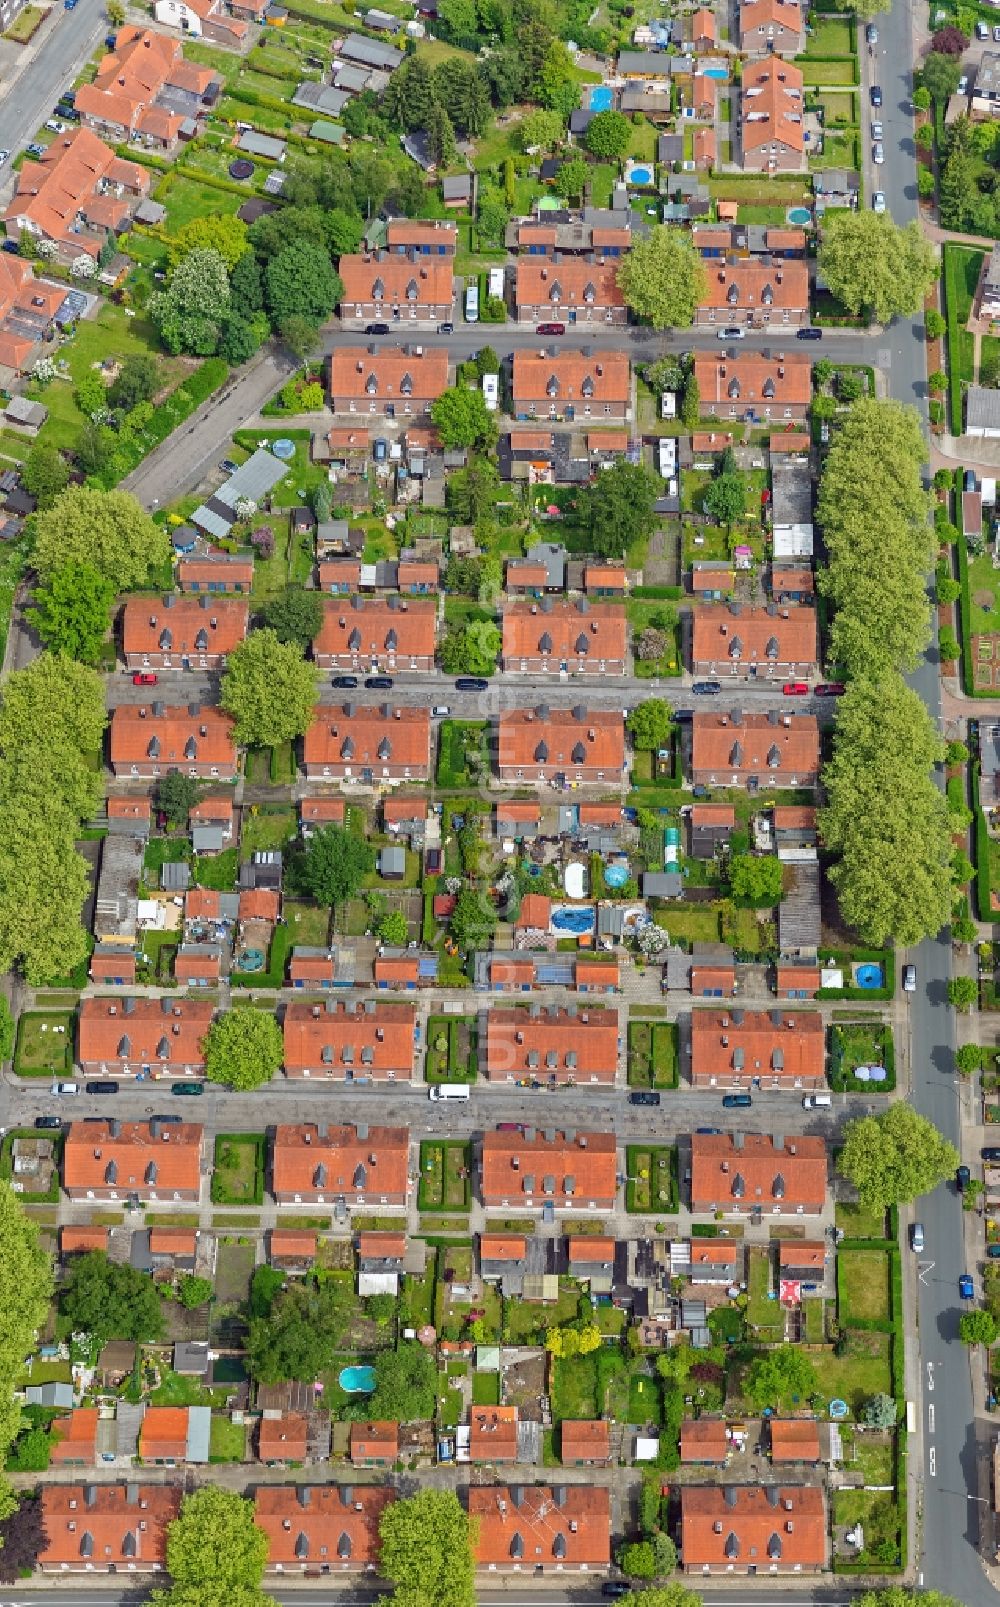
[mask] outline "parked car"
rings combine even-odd
[[[6,149],[0,149],[0,167],[9,159],[10,151]]]
[[[723,1130],[716,1127],[700,1127],[695,1130],[698,1135],[709,1136],[715,1136],[721,1134]]]
[[[719,695],[722,690],[722,682],[711,680],[703,681],[693,682],[691,690],[693,695]]]
[[[748,1108],[752,1106],[752,1099],[751,1095],[743,1093],[735,1093],[722,1096],[722,1108]]]
[[[204,1091],[202,1084],[194,1082],[179,1082],[172,1085],[171,1092],[174,1096],[201,1096]]]
[[[737,341],[745,339],[745,330],[737,326],[731,326],[718,330],[717,337],[720,340],[727,340]]]
[[[870,87],[870,102],[872,107],[877,109],[882,107],[883,102],[881,86],[874,84]]]
[[[820,683],[814,689],[814,695],[818,697],[839,697],[845,693],[846,687],[844,683],[832,682],[834,683]]]
[[[436,718],[444,718],[449,716],[451,706],[440,704],[432,706],[432,716]]]
[[[956,1169],[956,1188],[959,1193],[963,1193],[968,1186],[971,1180],[971,1173],[970,1169],[967,1165],[963,1164]]]
[[[634,1105],[641,1106],[659,1107],[661,1103],[661,1097],[660,1092],[636,1090],[629,1093],[629,1102]]]
[[[390,690],[393,686],[393,678],[388,676],[380,675],[367,676],[364,684],[367,689],[378,690]]]
[[[370,322],[365,327],[365,333],[368,335],[388,335],[390,331],[390,327],[388,323],[382,322]]]
[[[135,672],[132,677],[132,684],[138,686],[156,686],[158,678],[156,674],[151,672]]]
[[[40,158],[45,155],[46,147],[44,144],[33,142],[26,147],[26,153],[34,157]]]
[[[443,334],[452,334],[454,331],[454,324],[450,321],[446,321],[438,324],[438,333]]]
[[[807,683],[802,681],[785,682],[782,689],[784,696],[807,696],[809,693],[809,687]]]
[[[875,213],[881,215],[886,212],[886,200],[884,192],[880,191],[874,191],[872,199],[872,206]]]
[[[88,1081],[85,1085],[85,1092],[89,1095],[97,1095],[116,1094],[121,1090],[118,1081],[106,1080]]]
[[[161,1113],[150,1116],[150,1122],[178,1124],[182,1122],[183,1118],[179,1115],[175,1113]]]
[[[902,987],[904,992],[911,993],[915,993],[916,989],[916,968],[911,963],[903,966],[902,977]]]
[[[610,1581],[603,1582],[601,1594],[605,1599],[617,1599],[630,1594],[633,1590],[633,1585],[625,1581]]]
[[[971,1275],[965,1273],[959,1279],[959,1291],[960,1297],[964,1300],[973,1300],[975,1297],[974,1281]]]
[[[1000,25],[995,25],[993,29],[993,38],[994,42],[1000,42]]]
[[[226,474],[233,474],[237,471],[238,465],[232,460],[227,457],[220,461],[218,466],[221,471]]]
[[[960,77],[956,90],[956,94],[961,95],[967,94],[969,89],[969,80],[968,75],[964,74]]]
[[[33,1126],[37,1130],[52,1131],[60,1129],[62,1125],[62,1121],[58,1116],[52,1115],[43,1115],[35,1118]]]
[[[828,1093],[819,1092],[812,1094],[808,1094],[802,1097],[802,1108],[806,1110],[812,1110],[820,1108],[828,1108],[832,1106],[832,1096]]]
[[[1000,1243],[987,1244],[986,1251],[987,1258],[993,1260],[1000,1259]]]
[[[910,1232],[910,1240],[911,1248],[915,1253],[919,1253],[923,1252],[925,1243],[923,1226],[920,1222],[916,1222],[911,1225]]]
[[[1000,1163],[1000,1147],[992,1146],[982,1148],[981,1157],[984,1162],[995,1163]]]
[[[496,1129],[499,1132],[514,1132],[523,1133],[523,1124],[516,1122],[499,1122]]]
[[[352,690],[358,688],[358,677],[351,675],[337,675],[332,678],[332,686],[339,689]]]
[[[558,336],[565,334],[566,330],[566,323],[558,322],[546,322],[539,324],[536,328],[536,334]]]
[[[459,676],[455,682],[456,689],[460,691],[487,691],[489,684],[488,679],[480,677],[466,676]]]
[[[882,140],[884,136],[883,125],[881,120],[873,120],[871,127],[871,137],[875,140]]]
[[[974,492],[976,489],[976,478],[975,471],[971,469],[965,469],[963,477],[963,492]]]
[[[884,149],[882,142],[878,140],[874,142],[872,149],[872,158],[875,165],[883,165],[885,160]]]
[[[796,338],[800,340],[818,341],[822,339],[823,335],[822,329],[814,326],[805,326],[800,328],[796,332]]]
[[[51,1094],[57,1096],[78,1094],[79,1090],[79,1086],[77,1082],[73,1081],[57,1081],[52,1083],[50,1090]]]
[[[873,46],[878,43],[878,33],[877,28],[873,23],[869,23],[866,27],[866,42],[869,46]]]
[[[45,128],[56,134],[60,134],[66,131],[66,124],[59,119],[55,118],[49,118],[45,124]]]

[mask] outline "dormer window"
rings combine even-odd
[[[727,290],[727,303],[731,306],[737,305],[739,301],[739,290],[736,283],[731,283]]]
[[[414,302],[419,299],[419,288],[416,279],[411,279],[406,286],[406,297],[407,301]]]
[[[581,385],[581,395],[585,398],[593,398],[595,391],[594,379],[588,375],[584,379]]]
[[[413,391],[413,382],[412,377],[409,373],[405,373],[402,377],[400,383],[400,393],[404,396],[411,396]]]
[[[374,282],[372,288],[372,294],[373,300],[378,301],[384,299],[385,293],[385,288],[384,281],[379,277]]]
[[[732,400],[739,400],[741,389],[739,381],[734,377],[730,382],[727,391],[728,397]]]
[[[551,375],[548,380],[546,386],[546,393],[548,397],[553,398],[557,397],[560,392],[560,387],[558,379],[555,375]]]
[[[765,306],[773,306],[774,296],[773,288],[769,282],[763,287],[762,294],[762,304]]]
[[[368,377],[365,384],[366,395],[373,396],[377,394],[378,384],[376,376],[372,373]]]

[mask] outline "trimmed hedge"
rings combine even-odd
[[[638,600],[669,600],[673,601],[682,600],[685,595],[684,588],[680,586],[638,586],[631,589],[630,596]]]
[[[980,921],[993,921],[995,917],[992,909],[989,837],[985,816],[980,801],[980,762],[977,758],[970,766],[975,836],[975,852],[976,858],[975,879],[977,914]]]
[[[264,1134],[233,1133],[216,1135],[213,1156],[213,1169],[211,1181],[211,1199],[214,1204],[240,1206],[262,1206],[264,1192],[266,1139]],[[221,1166],[221,1154],[228,1145],[238,1148],[252,1148],[254,1152],[254,1180],[252,1195],[230,1193],[226,1185],[226,1169]]]

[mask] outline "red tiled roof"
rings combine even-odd
[[[366,768],[377,770],[386,764],[395,769],[409,768],[416,774],[426,774],[430,761],[430,707],[349,704],[320,706],[304,738],[304,762],[308,765],[349,765],[356,775]],[[382,758],[378,750],[387,743],[389,747],[388,757]]]
[[[613,1263],[616,1251],[616,1242],[614,1238],[581,1233],[572,1235],[566,1240],[569,1266]]]
[[[409,1136],[408,1128],[369,1126],[366,1138],[360,1138],[354,1126],[330,1125],[322,1139],[316,1123],[278,1124],[272,1146],[272,1173],[275,1193],[314,1192],[321,1187],[315,1180],[318,1167],[325,1169],[327,1181],[322,1187],[325,1192],[336,1194],[359,1187],[376,1196],[405,1194],[407,1189]],[[363,1182],[354,1183],[359,1174],[363,1174]]]
[[[584,568],[584,589],[588,592],[611,588],[623,592],[627,591],[627,571],[624,564],[618,565],[611,563],[601,564],[587,563]]]
[[[771,1462],[786,1461],[801,1461],[818,1462],[820,1458],[820,1445],[818,1423],[813,1419],[798,1419],[784,1420],[772,1418],[770,1422]]]
[[[117,819],[130,821],[139,824],[149,824],[151,816],[151,801],[148,796],[143,798],[123,797],[110,797],[107,801],[107,813],[109,820]]]
[[[383,1230],[362,1231],[358,1236],[357,1248],[359,1256],[365,1259],[395,1259],[404,1257],[406,1253],[406,1233]]]
[[[500,986],[533,983],[535,976],[535,964],[532,958],[519,959],[495,954],[490,957],[490,979],[492,984]]]
[[[779,961],[776,967],[776,984],[779,992],[787,990],[803,990],[809,993],[815,993],[821,986],[821,969],[817,966],[806,966],[795,964],[783,964]]]
[[[691,579],[692,591],[696,594],[700,592],[727,592],[732,590],[735,583],[735,571],[729,567],[718,567],[707,564],[696,563],[692,564]]]
[[[43,1528],[46,1538],[38,1559],[43,1568],[58,1569],[63,1562],[78,1569],[81,1565],[81,1548],[87,1536],[94,1568],[106,1570],[113,1562],[123,1574],[131,1567],[146,1568],[165,1565],[165,1541],[167,1525],[178,1517],[182,1492],[179,1486],[106,1484],[89,1485],[90,1496],[81,1484],[51,1483],[41,1487]]]
[[[184,905],[185,920],[210,920],[219,919],[221,912],[221,894],[213,889],[189,888],[185,894]]]
[[[164,770],[196,762],[200,765],[213,765],[228,773],[235,772],[236,756],[233,721],[217,707],[192,705],[194,713],[186,706],[166,706],[158,714],[152,705],[130,705],[117,706],[112,713],[110,731],[110,757],[113,765],[140,764],[155,760]]]
[[[346,818],[346,800],[341,796],[336,797],[326,797],[306,798],[300,801],[300,818],[304,823],[324,825],[331,824],[343,824]]]
[[[624,298],[617,284],[617,262],[594,263],[578,258],[566,258],[557,263],[548,257],[524,256],[517,259],[515,301],[518,307],[544,307],[551,310],[551,317],[560,318],[565,308],[619,308],[624,306]]]
[[[108,1227],[95,1226],[64,1226],[60,1231],[60,1249],[63,1256],[74,1253],[84,1253],[96,1250],[106,1250],[108,1242]]]
[[[479,1240],[480,1262],[493,1262],[512,1263],[522,1260],[526,1254],[527,1242],[525,1236],[515,1235],[482,1233]]]
[[[716,39],[716,26],[714,13],[706,8],[700,8],[693,14],[691,29],[693,39],[707,38],[713,41]]]
[[[580,1461],[601,1461],[610,1459],[610,1423],[607,1419],[591,1420],[575,1420],[563,1419],[560,1426],[560,1458],[564,1464]]]
[[[610,1563],[611,1521],[609,1490],[603,1486],[575,1483],[566,1486],[559,1501],[554,1500],[552,1488],[542,1485],[524,1486],[518,1490],[506,1486],[470,1487],[468,1494],[468,1511],[478,1522],[478,1537],[475,1552],[477,1567],[512,1567],[516,1555],[522,1572],[532,1572],[536,1566],[551,1568],[557,1559],[564,1568],[605,1567]]]
[[[778,1242],[779,1269],[793,1267],[799,1269],[809,1268],[822,1276],[826,1261],[826,1246],[822,1240],[789,1239]]]
[[[428,801],[426,795],[421,794],[417,796],[409,795],[385,797],[382,801],[383,820],[388,824],[407,822],[413,819],[423,820],[427,813]]]
[[[341,655],[395,652],[397,658],[433,656],[436,637],[436,602],[430,599],[385,598],[355,598],[350,601],[325,598],[323,602],[323,625],[313,644],[314,655]]]
[[[445,244],[455,250],[457,239],[457,229],[454,223],[416,221],[405,218],[396,218],[389,221],[386,231],[386,242],[389,247],[414,247]]]
[[[78,247],[79,251],[96,257],[100,247],[99,236],[74,233],[77,214],[83,210],[91,220],[114,228],[123,224],[131,212],[128,200],[100,196],[101,182],[120,183],[141,196],[149,193],[150,174],[138,164],[118,158],[91,130],[81,127],[56,137],[39,160],[26,161],[16,176],[16,191],[5,214],[8,229],[16,233],[21,218],[29,219],[43,236]]]
[[[614,1201],[617,1191],[617,1146],[613,1133],[576,1132],[572,1140],[557,1131],[551,1139],[536,1130],[530,1139],[523,1133],[500,1131],[486,1132],[483,1138],[481,1176],[483,1198],[486,1203],[527,1195],[526,1181],[534,1179],[533,1195],[538,1198],[546,1197],[545,1180],[551,1176],[555,1188],[549,1197],[557,1199]],[[572,1181],[572,1195],[566,1193],[567,1179]]]
[[[268,1536],[268,1568],[302,1569],[304,1554],[308,1556],[310,1566],[320,1567],[326,1557],[332,1569],[349,1558],[351,1568],[362,1569],[377,1561],[379,1549],[378,1528],[382,1512],[396,1497],[396,1492],[384,1486],[327,1484],[309,1486],[271,1485],[258,1487],[254,1495],[256,1525]]]
[[[497,819],[509,823],[536,825],[540,823],[541,817],[541,807],[538,803],[521,801],[506,801],[495,805]]]
[[[604,827],[613,827],[620,826],[622,822],[622,810],[619,804],[580,803],[578,811],[580,825]]]
[[[717,94],[717,81],[706,73],[697,73],[693,79],[692,94],[692,104],[696,115],[713,116],[715,110]]]
[[[790,431],[772,434],[769,438],[768,449],[771,455],[779,454],[808,452],[811,446],[810,437],[806,434]]]
[[[617,988],[620,980],[620,967],[617,959],[594,956],[579,956],[575,963],[575,988],[600,986]]]
[[[498,752],[500,769],[541,767],[573,769],[583,766],[617,774],[625,767],[624,720],[619,712],[583,708],[581,718],[570,708],[547,708],[544,714],[536,708],[502,710],[499,720]]]
[[[90,959],[89,973],[91,980],[97,982],[122,978],[128,983],[134,983],[136,979],[136,956],[133,951],[118,947],[106,950],[96,947]]]
[[[740,0],[740,12],[739,21],[741,32],[753,28],[771,25],[801,31],[803,24],[802,12],[797,0]]]
[[[175,955],[174,964],[174,975],[176,980],[182,982],[194,979],[218,979],[221,975],[221,954],[193,950],[182,944]]]
[[[488,1011],[486,1031],[486,1067],[488,1075],[543,1076],[548,1073],[566,1073],[584,1081],[592,1074],[613,1072],[617,1066],[618,1048],[618,1014],[615,1010],[595,1009],[571,1015],[566,1009],[553,1009],[535,1014],[518,1009],[495,1008]]]
[[[373,977],[375,982],[406,982],[419,980],[419,960],[416,954],[393,956],[383,954],[376,956],[373,966]],[[440,895],[436,895],[434,912],[435,918],[446,918],[437,904]],[[452,904],[447,913],[451,913]]]
[[[765,665],[772,659],[782,664],[814,664],[818,658],[818,632],[816,612],[814,608],[793,606],[771,613],[765,608],[745,607],[736,616],[726,604],[708,603],[693,611],[692,660],[695,664],[707,662],[754,663]]]
[[[269,1255],[272,1262],[279,1259],[290,1259],[309,1261],[314,1260],[317,1252],[318,1237],[316,1233],[306,1230],[284,1229],[272,1229],[269,1236]]]
[[[741,98],[742,110],[742,136],[745,151],[753,151],[769,147],[778,140],[791,150],[800,153],[805,149],[803,74],[791,63],[776,55],[759,62],[744,63]]]
[[[514,924],[515,930],[537,929],[547,932],[550,924],[552,902],[551,898],[542,894],[526,894],[522,899],[519,912]]]
[[[786,261],[772,264],[754,260],[740,259],[730,262],[712,263],[707,273],[704,293],[699,304],[701,308],[721,310],[732,315],[748,309],[769,308],[773,316],[785,310],[798,311],[809,306],[808,265],[800,261]],[[760,372],[761,382],[779,367],[779,359],[769,362],[762,358],[740,357],[730,360],[729,369],[738,371],[741,365],[755,364],[755,368],[745,367],[744,374]],[[705,366],[721,365],[723,360],[712,355],[695,359],[695,372],[698,377]],[[788,356],[782,365],[791,370],[811,369],[808,359]],[[714,398],[715,387],[711,385],[702,394],[702,401]],[[751,380],[745,378],[744,401],[751,395]],[[809,401],[809,394],[795,399]]]
[[[262,1417],[258,1428],[258,1456],[261,1461],[304,1461],[307,1455],[308,1443],[308,1423],[305,1415],[298,1413],[282,1413],[277,1417]]]
[[[285,1066],[290,1073],[325,1063],[335,1066],[353,1064],[357,1075],[365,1069],[374,1074],[387,1069],[412,1068],[414,1054],[416,1010],[414,1006],[400,1002],[375,1002],[372,1008],[360,1002],[355,1005],[330,1000],[322,1007],[293,1000],[286,1007],[283,1026]],[[347,1050],[354,1051],[350,1062],[344,1057]],[[367,1050],[371,1050],[371,1060],[364,1058]]]
[[[516,1460],[518,1411],[516,1406],[479,1406],[473,1405],[470,1412],[470,1453],[472,1461]]]
[[[300,949],[293,949],[289,962],[289,979],[307,981],[311,980],[328,982],[336,976],[336,962],[332,955],[326,952],[318,953],[308,953]]]
[[[562,601],[545,608],[534,602],[516,602],[504,609],[502,621],[502,654],[505,661],[539,657],[580,660],[597,670],[599,660],[623,660],[626,654],[628,631],[625,607],[616,603],[590,604],[584,613],[576,602]]]
[[[277,890],[264,888],[250,888],[239,892],[238,918],[242,922],[256,920],[273,923],[278,920],[281,904],[281,895]]]
[[[165,1060],[201,1067],[204,1062],[202,1043],[215,1014],[212,1001],[174,997],[154,998],[89,997],[82,1001],[78,1021],[78,1057],[81,1063],[124,1060],[140,1065]]]
[[[598,351],[586,356],[581,352],[561,350],[555,354],[518,348],[513,355],[513,398],[516,405],[538,404],[547,410],[554,400],[562,411],[567,403],[589,403],[593,408],[609,404],[626,405],[630,396],[630,364],[627,356],[617,351]]]
[[[440,568],[436,562],[419,560],[401,556],[397,569],[397,588],[402,591],[411,586],[428,585],[436,587],[440,584]]]
[[[198,1236],[197,1231],[165,1228],[151,1228],[149,1234],[149,1247],[152,1254],[192,1256],[196,1253]]]
[[[802,830],[815,829],[817,824],[817,811],[815,806],[776,806],[771,814],[775,830],[789,829],[794,830]]]
[[[685,1570],[708,1564],[720,1570],[731,1568],[736,1553],[742,1570],[756,1558],[759,1570],[766,1570],[770,1558],[789,1570],[797,1565],[814,1568],[825,1567],[827,1556],[826,1510],[824,1492],[817,1486],[774,1487],[742,1486],[731,1488],[698,1485],[681,1488],[681,1548]]]
[[[735,811],[733,806],[717,804],[696,804],[691,808],[690,822],[693,827],[704,827],[715,826],[724,828],[735,829]]]
[[[381,348],[371,354],[365,346],[353,347],[338,346],[332,353],[330,390],[333,397],[365,401],[376,398],[404,402],[408,399],[415,404],[433,402],[448,386],[448,354],[446,346],[425,346],[420,356],[397,347]]]
[[[713,1239],[694,1237],[690,1241],[690,1258],[693,1269],[704,1266],[726,1268],[735,1268],[737,1261],[737,1245],[732,1239],[720,1238]]]
[[[770,1011],[740,1011],[741,1019],[737,1024],[735,1011],[713,1008],[691,1012],[691,1065],[693,1077],[700,1081],[714,1076],[719,1081],[728,1081],[733,1071],[745,1078],[758,1077],[790,1086],[811,1084],[825,1076],[825,1027],[819,1011],[775,1012],[780,1020],[776,1026]]]
[[[177,1191],[198,1191],[200,1186],[200,1162],[204,1130],[201,1125],[191,1123],[163,1124],[154,1138],[149,1122],[117,1122],[117,1133],[113,1135],[111,1121],[72,1122],[65,1143],[63,1168],[65,1189],[102,1191],[112,1186],[125,1194],[132,1188],[153,1186],[149,1174],[150,1167],[155,1165],[155,1186],[158,1194],[165,1195]],[[109,1168],[116,1168],[115,1180],[108,1179]]]
[[[139,1437],[139,1456],[144,1461],[172,1459],[183,1461],[186,1456],[188,1429],[188,1408],[146,1406]]]
[[[341,255],[337,269],[344,286],[341,308],[342,313],[353,305],[374,303],[410,307],[450,305],[454,297],[453,266],[451,257],[422,256],[413,262],[403,255],[379,253],[373,254]]]
[[[591,453],[623,453],[628,450],[629,438],[627,430],[600,430],[588,432],[586,439],[587,450]]]
[[[812,391],[810,361],[793,353],[781,359],[754,354],[731,357],[709,353],[695,356],[694,370],[703,404],[720,405],[767,403],[774,408],[809,405]],[[725,307],[725,286],[716,279],[714,287],[720,295],[713,300],[714,290],[703,304]],[[719,434],[711,448],[694,445],[694,450],[723,451],[729,439]],[[804,276],[808,270],[804,264],[785,264],[785,273],[800,265]],[[770,273],[773,282],[774,270],[763,270]],[[759,263],[747,267],[759,268]],[[740,305],[747,306],[742,297]]]
[[[764,1209],[780,1203],[783,1210],[794,1210],[797,1205],[812,1207],[825,1201],[827,1184],[827,1154],[823,1138],[798,1136],[783,1141],[780,1151],[769,1134],[695,1134],[691,1137],[692,1163],[691,1198],[695,1211],[714,1203],[721,1209],[734,1206],[747,1210],[758,1203]]]
[[[811,715],[783,715],[775,726],[766,715],[744,714],[739,725],[734,725],[731,718],[723,715],[696,713],[693,721],[692,764],[695,771],[712,771],[744,777],[749,774],[773,778],[779,784],[790,775],[804,776],[817,772],[819,764],[819,737],[817,719]]]
[[[701,1418],[697,1419],[687,1419],[682,1422],[680,1434],[680,1454],[682,1463],[712,1461],[725,1462],[728,1446],[726,1424],[724,1419]]]
[[[189,809],[189,824],[214,824],[231,825],[234,817],[234,806],[232,797],[228,795],[214,795],[201,798]]]
[[[772,593],[776,596],[793,591],[812,595],[815,590],[815,579],[813,569],[807,565],[797,567],[792,565],[782,565],[778,567],[772,567],[771,585]]]
[[[554,436],[550,429],[511,428],[510,437],[511,450],[532,451],[547,453],[552,449]],[[509,562],[508,569],[513,565],[519,570],[526,567],[531,567],[526,560],[517,559]],[[544,573],[544,564],[536,566]]]
[[[350,1433],[350,1456],[353,1461],[361,1461],[374,1458],[395,1460],[398,1454],[399,1438],[399,1424],[384,1420],[352,1423]]]
[[[708,431],[710,432],[693,432],[692,437],[692,452],[697,453],[702,452],[721,453],[734,442],[732,432]]]
[[[72,1410],[68,1416],[56,1420],[52,1426],[56,1437],[51,1445],[50,1462],[55,1465],[77,1462],[95,1463],[96,1459],[96,1441],[99,1413],[98,1407],[80,1407]]]
[[[699,166],[713,165],[717,158],[717,139],[714,127],[695,127],[693,137],[693,158]],[[707,113],[711,116],[714,112],[714,92],[710,99],[704,96]]]
[[[252,585],[254,566],[253,559],[220,555],[219,557],[192,558],[181,559],[177,566],[177,578],[180,586],[221,582],[224,586],[233,587],[239,584]]]

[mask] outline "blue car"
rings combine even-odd
[[[959,1291],[960,1295],[963,1300],[970,1300],[974,1299],[975,1295],[973,1278],[968,1274],[963,1274],[959,1280]]]

